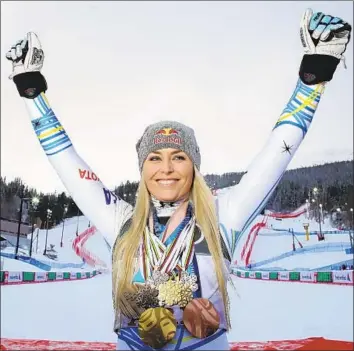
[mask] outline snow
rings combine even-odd
[[[283,259],[280,263],[274,262],[267,264],[261,266],[262,269],[273,267],[277,267],[281,269],[292,270],[304,270],[315,267],[322,267],[346,260],[352,259],[354,257],[349,255],[348,254],[346,258],[341,252],[316,252],[312,253],[305,253],[298,256],[291,256]]]
[[[276,232],[264,234],[264,231],[261,231],[254,245],[251,258],[251,262],[260,262],[267,259],[281,255],[286,252],[291,252],[295,255],[260,266],[262,268],[273,267],[277,267],[289,270],[301,267],[304,268],[313,269],[350,259],[352,256],[345,253],[345,249],[350,247],[349,235],[345,234],[329,234],[325,235],[325,241],[318,241],[317,235],[311,235],[308,242],[305,240],[305,236],[297,236],[297,238],[305,249],[310,248],[314,251],[303,252],[295,239],[295,245],[296,251],[293,253],[292,236],[288,233]],[[335,253],[326,250],[336,249]],[[321,252],[321,249],[327,251]]]
[[[273,225],[273,228],[282,229],[287,231],[290,228],[296,232],[300,232],[305,233],[304,229],[303,224],[309,224],[309,231],[319,231],[319,223],[312,218],[310,220],[306,214],[303,214],[298,217],[294,218],[284,218],[280,220],[272,217],[267,216],[267,225],[270,229]],[[321,222],[321,231],[338,231],[338,229],[331,226],[330,220],[326,217],[324,221],[325,222]]]
[[[240,267],[245,266],[246,262],[242,257],[242,250],[245,248],[251,252],[249,262],[253,266],[262,269],[277,268],[281,269],[294,270],[299,268],[308,269],[314,269],[352,259],[352,255],[346,253],[346,249],[350,248],[350,240],[349,233],[339,231],[335,228],[331,227],[330,221],[326,218],[321,225],[323,232],[333,232],[330,234],[324,234],[325,240],[320,242],[317,235],[319,225],[314,219],[308,219],[306,213],[296,218],[287,218],[279,220],[268,216],[258,215],[243,235],[239,239],[234,258]],[[261,222],[266,220],[266,226],[260,230],[252,247],[251,244],[253,235],[248,239],[251,228],[257,223]],[[308,241],[306,240],[305,231],[303,227],[303,223],[309,223],[310,236]],[[292,230],[295,235],[295,253],[293,250],[293,243]],[[288,257],[281,257],[287,252]],[[269,263],[262,262],[269,259]],[[304,249],[301,249],[300,242]]]
[[[65,221],[63,237],[63,248],[60,247],[60,244],[63,226],[62,223],[58,225],[52,229],[48,231],[48,235],[47,248],[51,244],[55,245],[54,248],[57,252],[61,262],[82,263],[81,257],[78,257],[72,249],[72,242],[76,237],[76,232],[78,220],[76,216],[75,218],[66,219]],[[39,231],[38,246],[38,251],[33,253],[32,257],[41,260],[46,261],[50,260],[45,256],[43,254],[45,243],[46,229]],[[79,234],[88,228],[89,221],[84,217],[80,215],[78,231]],[[37,248],[36,247],[36,241],[34,241],[33,249]]]
[[[82,281],[71,281],[36,284],[27,284],[19,286],[11,285],[1,289],[2,296],[1,301],[1,320],[6,322],[1,323],[1,336],[8,338],[21,338],[62,340],[109,341],[114,340],[113,327],[113,317],[111,283],[110,274],[95,277]],[[19,325],[19,316],[22,320]]]
[[[353,341],[353,291],[351,287],[261,281],[233,278],[239,296],[229,287],[231,302],[231,315],[233,328],[229,334],[229,341],[255,341],[293,339],[315,336],[322,336],[329,339]],[[2,288],[1,307],[1,336],[8,338],[23,338],[71,341],[97,341],[116,342],[116,335],[112,332],[113,318],[111,294],[111,278],[108,274],[81,281],[41,284],[15,285]]]
[[[83,264],[82,258],[78,257],[72,247],[72,243],[76,236],[76,232],[78,220],[76,216],[75,218],[66,219],[64,224],[63,247],[60,246],[63,227],[62,223],[53,228],[48,230],[47,249],[52,244],[58,256],[58,260],[52,260],[43,254],[45,246],[46,229],[40,230],[34,233],[32,258],[33,258],[51,266],[52,265],[51,271],[72,271],[70,272],[93,270],[87,264]],[[109,251],[101,235],[99,233],[88,240],[86,244],[90,244],[93,252],[97,252],[98,257],[105,257],[109,264]],[[24,271],[44,271],[34,265],[7,258],[3,258],[4,262],[4,269],[11,271],[18,271],[22,266]],[[78,233],[81,233],[88,228],[89,221],[84,216],[80,216],[79,221]],[[83,265],[79,268],[73,266],[68,268],[66,267],[63,268],[56,266],[57,263],[77,265]],[[0,251],[3,253],[7,253],[14,254],[15,250],[13,247],[8,247]],[[19,254],[28,256],[28,250],[19,249]],[[37,232],[39,233],[37,237]]]
[[[2,258],[3,266],[2,270],[6,271],[21,272],[21,271],[26,272],[43,272],[43,270],[33,265],[27,263],[12,259],[6,258]]]
[[[231,302],[231,319],[233,328],[229,334],[229,341],[259,341],[293,339],[321,336],[329,339],[353,341],[353,288],[349,286],[305,284],[290,282],[263,281],[233,277],[236,293],[230,285],[229,290]],[[113,332],[113,315],[110,274],[102,274],[91,279],[35,284],[1,286],[1,337],[8,338],[43,339],[70,341],[92,341],[115,342],[117,337]],[[348,259],[354,256],[345,254],[344,248],[349,244],[349,234],[328,234],[325,241],[319,242],[316,235],[311,235],[308,242],[303,234],[297,237],[305,248],[316,246],[317,251],[298,254],[274,261],[259,268],[280,267],[288,269],[299,267],[316,268]],[[290,228],[303,233],[302,224],[306,217],[278,220],[268,217],[267,228],[261,230],[256,239],[250,261],[257,262],[275,257],[292,250],[292,236],[286,231]],[[66,263],[79,264],[83,262],[72,249],[72,242],[76,237],[77,217],[65,220],[64,237],[64,247],[60,247],[62,224],[48,231],[48,245],[53,244],[58,254],[58,261],[53,261],[43,255],[46,230],[39,230],[38,252],[34,252],[33,257],[47,263]],[[101,259],[110,267],[111,261],[109,249],[101,234],[97,233],[85,242],[85,248]],[[37,267],[13,259],[3,258],[5,270],[14,271],[40,271]],[[53,271],[91,271],[95,268],[85,264],[82,268],[67,268],[59,269],[52,267]],[[320,248],[325,248],[329,245],[343,245],[342,250],[331,252],[318,252]],[[79,233],[87,229],[89,223],[86,218],[80,216]],[[237,244],[239,253],[246,240],[247,231]],[[334,230],[327,221],[323,226],[326,230]],[[261,220],[264,216],[258,216],[251,226]],[[13,248],[7,248],[1,252],[13,252]],[[308,221],[313,228],[319,223]],[[285,231],[274,231],[279,228]],[[300,246],[296,244],[297,251]]]

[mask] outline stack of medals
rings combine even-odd
[[[193,298],[193,294],[198,288],[196,283],[197,277],[184,272],[181,273],[181,277],[177,276],[174,280],[169,274],[158,271],[154,271],[151,277],[147,281],[145,287],[147,287],[155,298],[154,305],[145,310],[141,315],[139,319],[138,328],[139,336],[144,343],[156,349],[161,348],[173,339],[176,333],[177,323],[172,311],[169,307],[177,305],[183,309]]]
[[[140,247],[140,269],[146,282],[136,293],[130,293],[126,295],[127,300],[131,301],[143,311],[140,315],[138,322],[138,333],[143,342],[155,349],[160,349],[174,338],[177,330],[177,322],[173,314],[172,306],[178,306],[183,310],[183,323],[192,335],[199,338],[203,338],[214,333],[219,328],[219,316],[211,302],[206,299],[193,299],[193,293],[198,290],[196,274],[189,274],[186,270],[194,256],[194,243],[193,239],[195,219],[192,219],[170,245],[166,247],[154,234],[146,230],[143,243]]]
[[[189,275],[186,271],[183,271],[172,280],[167,273],[163,273],[159,271],[154,271],[152,277],[148,278],[148,283],[155,287],[159,291],[158,298],[160,307],[165,305],[169,306],[178,305],[183,309],[193,298],[193,292],[198,291],[197,278],[194,274]]]

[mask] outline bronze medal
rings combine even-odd
[[[136,304],[140,307],[144,309],[157,307],[159,306],[159,302],[157,297],[158,295],[158,290],[155,288],[151,286],[147,285],[142,285],[144,286],[140,287],[135,297]]]
[[[201,338],[205,338],[213,334],[218,330],[220,323],[220,319],[219,315],[214,306],[208,299],[202,298],[196,298],[189,302],[185,308],[183,314],[183,321],[186,328],[194,337]]]
[[[158,294],[158,290],[155,288],[145,284],[137,284],[134,292],[125,292],[123,296],[122,302],[120,307],[122,314],[129,318],[134,320],[138,319],[141,314],[145,309],[150,308],[157,307],[159,306],[159,302],[157,298]]]
[[[155,349],[161,348],[173,339],[176,333],[177,323],[174,316],[172,312],[165,308],[158,307],[156,308],[150,308],[143,312],[139,318],[138,327],[138,332],[141,339],[145,344],[150,346]]]

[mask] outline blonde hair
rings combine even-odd
[[[133,276],[137,268],[137,258],[139,245],[147,224],[150,208],[150,196],[144,181],[142,177],[139,186],[131,226],[123,236],[117,240],[116,244],[113,251],[113,261],[112,263],[114,303],[117,308],[123,307],[124,293],[135,289],[132,283]],[[225,275],[226,269],[221,246],[221,239],[213,196],[203,177],[195,166],[194,178],[190,195],[190,199],[193,205],[196,221],[202,232],[205,238],[214,263],[217,280],[224,304],[225,315],[227,323],[227,329],[230,330],[229,303],[226,279]]]

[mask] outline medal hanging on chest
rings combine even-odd
[[[214,306],[208,299],[202,298],[196,298],[189,302],[185,308],[183,312],[183,322],[186,328],[194,337],[199,338],[205,338],[213,334],[218,330],[220,323],[220,319],[219,315]]]
[[[160,240],[153,232],[153,223],[152,216],[150,216],[149,224],[144,233],[143,240],[139,248],[140,252],[139,259],[140,270],[145,280],[145,285],[140,294],[140,300],[137,296],[137,304],[146,310],[140,316],[138,324],[138,332],[141,339],[144,343],[156,349],[161,348],[168,343],[175,337],[177,324],[176,320],[170,307],[178,305],[183,310],[183,322],[186,328],[194,337],[203,338],[210,336],[219,328],[220,320],[218,313],[212,303],[208,300],[203,298],[193,299],[193,292],[198,291],[197,278],[194,274],[189,274],[187,270],[194,256],[194,240],[195,217],[191,216],[188,222],[181,231],[176,234],[174,238],[170,237],[170,243],[166,245],[166,229]]]
[[[138,332],[141,339],[144,343],[150,346],[155,349],[159,349],[161,348],[173,339],[176,333],[177,323],[174,317],[172,312],[165,308],[159,307],[155,308],[150,308],[142,313],[139,319],[138,328]]]
[[[158,297],[160,306],[169,306],[178,305],[184,308],[193,297],[193,293],[198,289],[197,282],[197,276],[191,275],[186,271],[194,256],[194,243],[193,239],[194,235],[195,219],[193,216],[182,230],[167,247],[164,243],[164,235],[162,240],[147,230],[144,236],[144,241],[140,248],[140,263],[142,272],[147,284],[156,288],[159,292]]]
[[[140,249],[140,268],[146,282],[146,286],[158,292],[156,297],[160,307],[150,308],[140,315],[138,329],[139,335],[144,343],[154,348],[160,348],[172,340],[175,336],[177,324],[176,320],[172,312],[167,308],[176,305],[184,307],[192,300],[194,291],[198,289],[196,282],[198,277],[189,275],[186,270],[192,259],[194,254],[194,244],[193,240],[195,221],[193,216],[182,230],[168,246],[164,244],[166,231],[161,240],[147,228],[144,234],[144,239]],[[176,270],[181,273],[176,274],[172,274]],[[150,229],[152,229],[151,223],[150,219]]]

